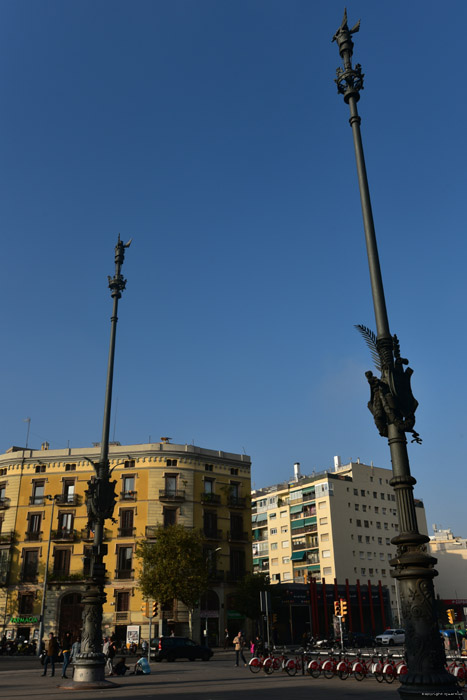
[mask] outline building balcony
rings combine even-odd
[[[30,496],[29,499],[29,505],[40,506],[46,505],[45,504],[46,499],[45,496]]]
[[[118,528],[118,537],[133,537],[135,533],[136,529],[135,527],[127,527],[125,528]]]
[[[72,529],[60,528],[62,529],[53,530],[51,534],[51,539],[54,541],[76,541],[78,538],[78,534],[76,530]]]
[[[120,492],[120,501],[136,501],[137,499],[137,492],[135,491],[128,491],[124,492]]]
[[[158,528],[158,526],[146,526],[145,531],[145,537],[148,539],[155,539]]]
[[[2,497],[4,498],[0,498],[0,510],[6,509],[10,507],[10,498],[6,497]]]
[[[23,570],[20,577],[22,582],[37,583],[38,573],[36,568],[33,569],[23,569]]]
[[[81,536],[82,541],[87,542],[94,542],[94,532],[87,528],[81,529]],[[105,542],[111,538],[112,534],[109,529],[104,528],[103,538]]]
[[[229,495],[227,500],[228,502],[228,506],[231,507],[241,508],[245,508],[246,500],[246,498],[232,495]]]
[[[55,497],[56,506],[57,505],[61,507],[68,506],[78,506],[80,503],[80,497],[76,494],[60,494]]]
[[[122,580],[133,580],[134,578],[134,569],[118,569],[116,570],[115,571],[115,579]]]
[[[53,569],[49,574],[48,579],[50,583],[70,583],[78,581],[83,581],[86,577],[84,571],[70,572],[69,569]]]
[[[249,534],[248,532],[244,532],[238,531],[233,530],[228,533],[228,538],[229,542],[249,542]]]
[[[130,623],[131,619],[131,612],[129,611],[116,611],[114,615],[114,620],[115,624],[126,624]]]
[[[42,531],[27,531],[25,534],[25,541],[31,542],[35,542],[42,541]]]
[[[12,544],[15,540],[15,531],[9,531],[11,532],[0,533],[0,544]]]
[[[218,529],[210,528],[204,528],[201,532],[203,536],[207,539],[212,540],[221,540],[222,538],[222,530]]]
[[[201,492],[200,500],[202,504],[215,505],[220,505],[221,503],[221,496],[217,494],[211,493],[207,493],[203,492],[202,494]]]
[[[317,526],[318,525],[314,524],[312,525],[308,525],[297,528],[292,529],[291,533],[292,537],[299,535],[302,535],[308,533],[316,533],[317,531]]]
[[[185,501],[185,490],[163,489],[159,491],[159,500],[169,502],[181,502]]]

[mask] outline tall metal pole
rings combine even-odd
[[[401,677],[400,695],[404,698],[449,697],[462,697],[455,678],[445,670],[445,655],[438,625],[433,579],[437,574],[434,567],[437,560],[426,553],[428,537],[419,533],[412,489],[417,480],[411,477],[405,432],[412,432],[413,441],[420,442],[419,434],[414,431],[415,413],[418,403],[413,396],[410,384],[412,370],[402,368],[409,362],[401,357],[398,338],[390,333],[376,239],[360,129],[361,120],[357,110],[357,104],[364,76],[358,63],[352,68],[353,41],[350,36],[359,31],[360,21],[350,30],[347,24],[347,16],[345,11],[342,22],[333,38],[337,43],[344,67],[337,69],[336,85],[350,109],[350,123],[353,135],[375,317],[377,332],[376,336],[365,327],[360,328],[376,359],[377,367],[381,374],[380,379],[371,372],[366,373],[371,390],[369,406],[380,434],[388,439],[391,456],[393,476],[390,482],[395,490],[399,522],[399,534],[391,540],[397,549],[396,557],[391,562],[393,569],[390,574],[399,581],[402,613],[406,634],[406,649],[408,673]]]
[[[37,649],[37,655],[40,656],[44,632],[44,618],[46,606],[46,601],[48,581],[48,570],[51,545],[51,535],[53,523],[54,508],[55,506],[57,496],[52,496],[48,495],[46,498],[52,501],[51,512],[51,516],[47,549],[45,567],[43,585],[42,594],[41,609],[39,627],[39,633]]]
[[[106,573],[104,559],[107,552],[107,545],[103,543],[105,520],[112,517],[116,500],[115,493],[116,481],[110,481],[109,448],[109,437],[114,363],[118,302],[127,284],[120,272],[124,261],[125,248],[129,247],[131,240],[126,244],[122,244],[119,234],[115,252],[115,276],[108,279],[113,305],[104,410],[103,426],[100,457],[99,462],[94,464],[96,475],[88,483],[87,498],[88,526],[94,533],[92,551],[90,580],[83,599],[83,623],[81,639],[81,652],[76,662],[72,687],[76,685],[90,689],[108,686],[112,684],[105,680],[105,658],[102,652],[102,627],[103,605],[106,599],[104,591]]]

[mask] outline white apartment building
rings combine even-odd
[[[269,573],[271,582],[302,583],[307,581],[309,574],[332,585],[336,581],[342,585],[347,579],[350,585],[358,583],[387,586],[390,596],[393,621],[399,621],[397,583],[390,575],[390,561],[395,555],[395,548],[390,541],[398,532],[398,517],[394,489],[388,484],[393,474],[390,469],[363,464],[358,460],[342,466],[339,456],[335,457],[333,469],[305,476],[300,473],[300,463],[294,464],[294,477],[289,481],[252,491],[253,571]],[[416,499],[417,520],[420,532],[427,534],[426,518],[423,503]]]

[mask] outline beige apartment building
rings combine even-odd
[[[435,580],[436,592],[439,597],[453,605],[455,600],[467,610],[467,539],[455,536],[450,529],[440,529],[434,524],[434,535],[430,537],[429,551],[438,561],[436,568],[439,574]],[[467,616],[463,611],[462,620]]]
[[[103,632],[124,641],[129,627],[138,630],[141,639],[149,637],[149,620],[145,615],[145,604],[138,586],[139,561],[134,555],[138,540],[154,538],[155,526],[178,524],[199,530],[203,534],[205,554],[211,571],[211,587],[201,599],[194,624],[194,635],[206,634],[208,643],[217,644],[226,626],[239,624],[233,597],[237,583],[251,568],[250,519],[251,462],[248,456],[187,445],[170,444],[165,439],[158,444],[110,445],[109,459],[117,495],[113,521],[106,521],[105,541],[108,545],[106,596]],[[77,636],[81,629],[82,597],[88,580],[93,533],[88,527],[85,491],[95,472],[92,464],[99,460],[100,446],[50,451],[45,443],[40,451],[13,447],[0,456],[0,631],[12,639],[22,636],[30,639],[38,634],[41,610],[44,606],[44,632],[61,635],[69,629]],[[153,634],[158,628],[167,633],[188,634],[188,611],[178,601],[160,601],[158,613],[153,620]]]
[[[342,465],[339,457],[334,457],[334,468],[306,476],[300,474],[300,463],[294,464],[294,474],[291,480],[252,492],[252,527],[253,571],[268,573],[272,583],[302,583],[307,581],[309,574],[321,581],[343,584],[347,579],[350,585],[360,582],[377,587],[379,582],[389,590],[393,622],[399,622],[397,582],[390,576],[390,560],[395,556],[395,548],[390,541],[398,532],[398,517],[394,491],[389,484],[392,474],[392,470],[361,463],[357,461]],[[420,532],[427,534],[426,518],[423,502],[416,500],[417,519]]]

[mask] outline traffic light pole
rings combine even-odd
[[[409,361],[401,356],[398,338],[390,333],[367,176],[360,128],[361,120],[357,108],[364,77],[359,63],[352,67],[353,46],[352,35],[359,31],[360,21],[349,30],[346,11],[342,22],[334,36],[344,67],[337,69],[336,87],[350,110],[350,124],[352,129],[370,276],[377,335],[363,327],[359,327],[378,362],[379,378],[371,372],[366,373],[371,393],[369,407],[380,435],[387,437],[391,455],[393,475],[390,484],[394,488],[399,520],[399,533],[391,541],[396,547],[396,555],[391,562],[391,575],[399,581],[402,612],[406,634],[406,651],[408,671],[401,679],[400,694],[402,698],[462,697],[455,678],[445,668],[446,658],[439,631],[433,580],[437,573],[434,568],[436,561],[425,549],[429,538],[419,532],[412,488],[417,481],[411,475],[408,455],[406,433],[412,433],[412,441],[421,442],[414,428],[417,403],[412,393],[410,381],[413,372],[407,365]]]

